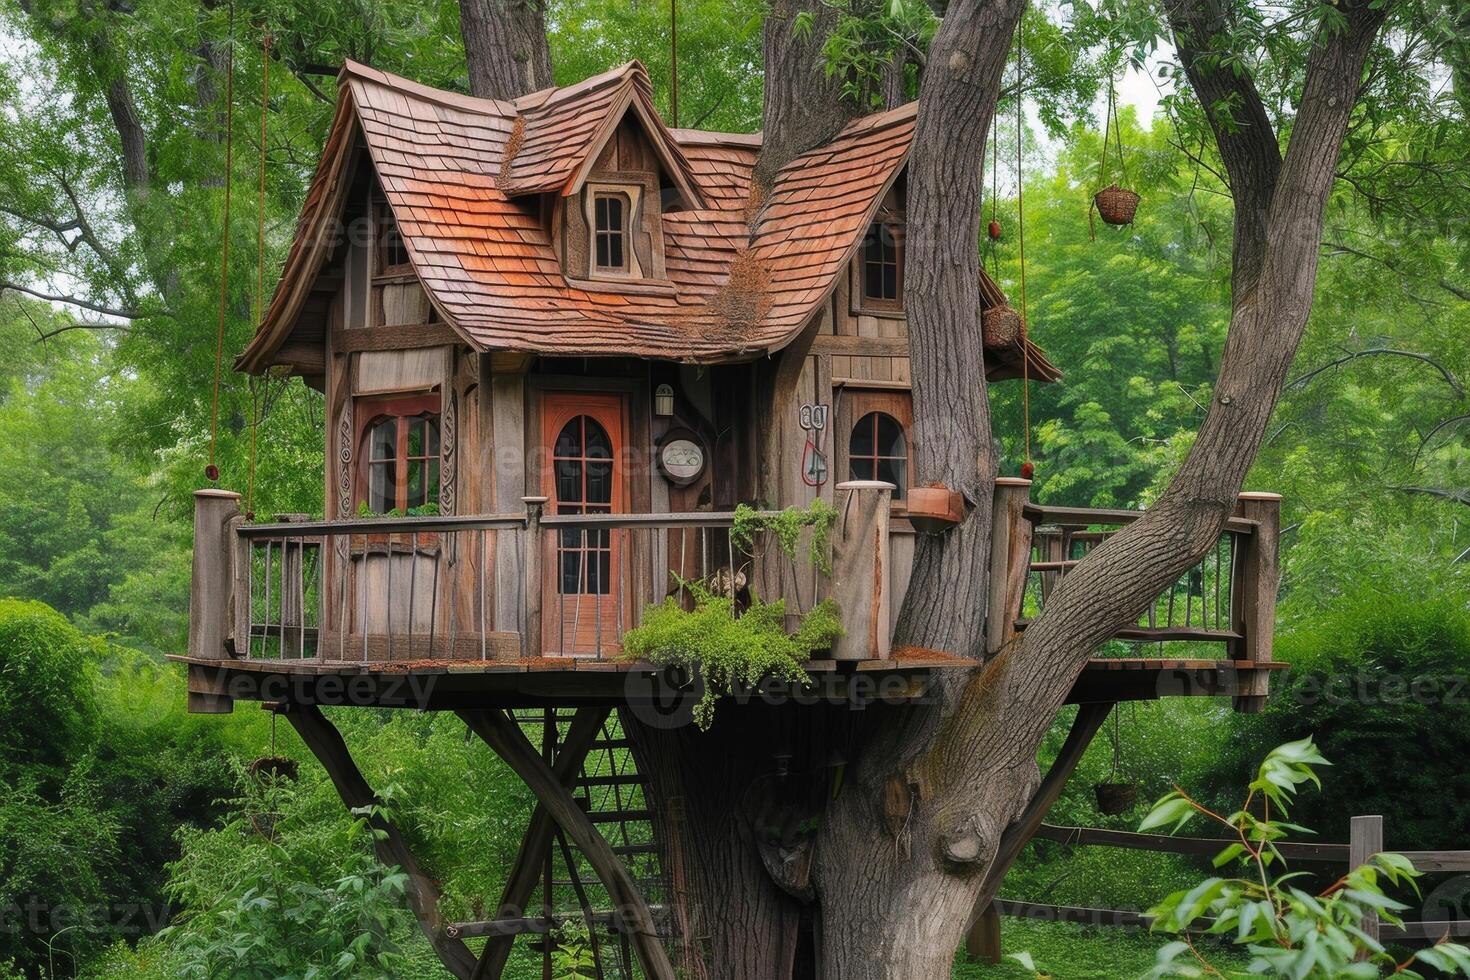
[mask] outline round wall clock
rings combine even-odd
[[[657,451],[657,463],[660,471],[668,481],[678,486],[686,486],[692,484],[704,474],[707,464],[705,449],[697,435],[688,429],[678,428],[669,431],[660,442]]]

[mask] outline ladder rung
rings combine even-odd
[[[578,779],[577,786],[626,786],[634,788],[641,788],[646,783],[638,773],[598,776],[585,776]]]
[[[644,809],[639,810],[621,810],[589,812],[588,817],[592,823],[605,823],[646,821],[651,819],[651,811]]]

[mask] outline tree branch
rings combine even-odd
[[[130,320],[138,319],[146,315],[137,310],[116,308],[74,296],[63,294],[50,294],[11,282],[0,281],[0,292],[10,290],[48,301],[61,303],[74,306],[103,315]]]
[[[1389,488],[1402,492],[1423,495],[1448,500],[1470,506],[1470,489],[1457,490],[1441,488],[1410,485],[1398,485]]]
[[[1394,272],[1400,272],[1400,263],[1391,257],[1379,256],[1353,247],[1340,242],[1324,241],[1322,247],[1333,250],[1329,255],[1346,254],[1375,262]],[[1470,288],[1463,287],[1444,277],[1439,277],[1434,283],[1460,300],[1470,302]]]
[[[1463,399],[1466,391],[1459,379],[1448,369],[1427,355],[1412,351],[1383,347],[1350,352],[1323,365],[1309,371],[1288,382],[1284,390],[1290,390],[1303,386],[1317,376],[1331,369],[1362,357],[1385,355],[1391,355],[1409,358],[1423,362],[1435,368],[1457,395]]]

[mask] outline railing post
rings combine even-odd
[[[835,643],[832,653],[835,660],[888,660],[891,644],[890,610],[887,593],[889,577],[889,525],[892,485],[882,481],[850,481],[835,485],[838,520],[834,529],[831,593],[841,612],[845,634]]]
[[[1021,614],[1032,545],[1032,527],[1024,512],[1032,481],[1020,478],[1000,477],[995,482],[989,573],[986,642],[987,653],[993,655],[1017,635],[1015,620]]]
[[[544,496],[523,496],[521,500],[528,520],[524,530],[523,567],[520,571],[518,591],[522,593],[517,614],[523,658],[542,656],[543,637],[542,620],[544,606],[547,598],[543,593],[547,578],[542,571],[542,562],[545,549],[540,520],[549,498]]]
[[[1274,621],[1279,577],[1278,551],[1279,547],[1281,495],[1273,493],[1252,492],[1240,494],[1235,512],[1236,516],[1257,522],[1257,527],[1235,560],[1243,564],[1234,579],[1240,594],[1232,597],[1234,616],[1233,629],[1243,637],[1237,658],[1256,664],[1266,664],[1273,660]],[[1255,668],[1244,678],[1240,692],[1234,699],[1234,709],[1246,713],[1259,712],[1264,706],[1269,690],[1269,672]]]
[[[1383,819],[1381,815],[1352,816],[1350,824],[1349,859],[1349,871],[1353,870],[1367,863],[1372,856],[1384,851]],[[1369,911],[1360,922],[1360,928],[1375,940],[1379,938],[1380,922],[1377,916]],[[1364,953],[1358,958],[1366,959],[1368,954]]]
[[[300,658],[304,653],[304,638],[302,633],[304,626],[304,539],[299,539],[294,547],[288,534],[282,536],[281,543],[279,594],[280,609],[279,624],[281,632],[277,645],[281,658]],[[275,514],[278,523],[301,523],[310,519],[310,515],[302,513]]]
[[[239,494],[212,488],[195,491],[193,558],[189,611],[188,652],[191,657],[223,661],[230,655],[225,641],[232,638],[235,573],[233,557],[233,523],[239,516]],[[188,708],[191,713],[230,713],[233,703],[223,687],[222,672],[190,664],[188,684]]]

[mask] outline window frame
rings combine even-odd
[[[377,200],[373,206],[373,277],[401,276],[412,273],[413,269],[405,241],[395,215],[386,200]],[[389,263],[387,255],[388,245],[386,239],[390,232],[397,237],[403,253],[403,261],[399,263]]]
[[[875,412],[881,412],[891,417],[899,424],[904,441],[905,480],[912,484],[914,450],[911,391],[907,389],[893,389],[865,388],[844,384],[839,390],[836,448],[837,452],[837,473],[842,474],[842,479],[852,479],[851,439],[857,423]],[[892,499],[891,514],[901,517],[906,515],[906,494],[909,487],[902,487]]]
[[[637,240],[641,232],[641,211],[646,190],[643,185],[622,180],[605,179],[588,182],[584,187],[582,197],[582,219],[585,229],[585,274],[590,281],[636,282],[645,279],[644,264],[638,253]],[[597,201],[603,198],[619,198],[623,208],[622,242],[624,263],[620,266],[600,266],[597,262],[597,243],[599,235],[597,228]],[[659,247],[655,234],[654,249],[656,253]],[[655,253],[654,261],[659,261]]]
[[[394,466],[394,500],[392,508],[407,513],[410,508],[432,503],[438,505],[442,496],[443,457],[442,401],[438,391],[429,394],[397,395],[359,399],[356,404],[357,440],[356,492],[353,497],[360,507],[365,503],[371,508],[373,466],[380,463],[372,457],[372,436],[375,429],[386,420],[396,421]],[[437,452],[431,455],[408,456],[409,429],[412,422],[426,418],[433,421],[435,427]],[[408,500],[410,462],[426,463],[425,474],[437,474],[437,481],[425,480],[423,502],[409,505]],[[431,495],[428,489],[437,482],[436,492]]]
[[[594,190],[591,195],[592,210],[591,243],[589,250],[590,265],[594,274],[623,276],[629,274],[631,266],[631,195],[621,190]],[[617,229],[601,227],[599,209],[604,202],[611,204],[616,203],[621,212]],[[608,252],[611,259],[613,244],[619,251],[622,262],[603,264],[598,261],[600,249],[604,238],[609,242]]]
[[[904,313],[906,257],[905,239],[906,221],[902,211],[884,210],[875,215],[864,233],[851,264],[850,291],[852,300],[850,305],[853,312],[891,316]],[[896,282],[896,296],[892,299],[872,296],[867,294],[868,249],[871,233],[875,227],[892,239]]]

